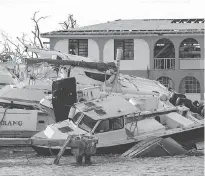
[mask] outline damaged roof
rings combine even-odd
[[[185,34],[190,33],[194,34],[199,33],[204,33],[204,19],[135,19],[131,20],[117,20],[105,23],[96,24],[68,30],[52,31],[53,32],[42,33],[41,36],[46,38],[46,37],[50,38],[51,37],[69,35],[128,35],[149,34]]]
[[[133,105],[123,97],[122,96],[114,95],[109,95],[108,97],[91,101],[76,104],[76,108],[88,116],[96,120],[104,119],[109,118],[117,117],[133,113],[138,111],[139,109]]]

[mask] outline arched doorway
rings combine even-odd
[[[169,39],[163,38],[164,39],[160,39],[155,43],[154,48],[154,68],[157,69],[174,69],[175,67],[175,51],[174,44]]]
[[[197,40],[196,40],[192,38],[186,38],[188,39],[184,39],[181,43],[179,49],[179,58],[183,58],[181,59],[188,58],[201,58],[201,50],[200,45]]]
[[[160,77],[156,80],[158,81],[165,86],[165,87],[174,89],[174,83],[172,79],[168,77],[164,76]]]
[[[201,88],[200,90],[200,84],[198,80],[194,77],[190,76],[186,76],[188,77],[183,78],[180,83],[179,90],[180,93],[184,93],[188,98],[194,101],[194,100],[198,100],[202,99],[200,97]]]

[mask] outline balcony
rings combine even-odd
[[[179,62],[179,68],[182,69],[204,69],[204,59],[194,58],[182,58],[184,59],[180,59]]]
[[[154,69],[156,70],[160,69],[158,70],[174,70],[175,68],[175,58],[154,58]]]

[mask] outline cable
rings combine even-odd
[[[7,110],[10,108],[13,103],[13,101],[11,101],[11,104],[7,107],[6,107],[2,118],[0,122],[0,126],[3,121],[6,115]]]

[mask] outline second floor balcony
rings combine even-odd
[[[154,69],[157,70],[173,70],[177,69],[182,70],[200,70],[204,69],[204,59],[202,58],[181,58],[177,59],[173,58],[154,58]],[[175,66],[178,65],[177,67]]]

